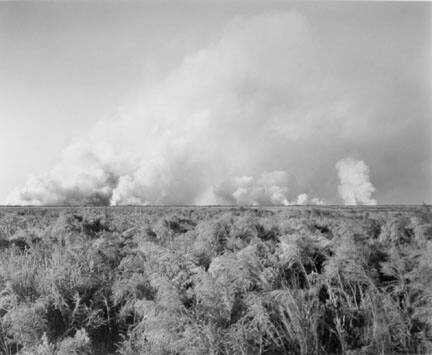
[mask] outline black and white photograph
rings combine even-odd
[[[432,1],[149,0],[0,0],[0,355],[351,355],[432,354]]]

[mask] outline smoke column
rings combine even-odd
[[[348,158],[339,161],[336,163],[336,167],[340,181],[340,185],[338,187],[339,196],[343,199],[345,205],[355,205],[359,204],[368,205],[376,205],[377,201],[371,197],[375,189],[375,188],[370,181],[369,172],[369,167],[362,161]]]
[[[320,33],[312,28],[300,13],[293,11],[235,18],[225,26],[217,39],[204,48],[185,57],[176,69],[159,82],[147,85],[123,105],[115,118],[102,120],[77,142],[66,148],[58,164],[43,175],[30,177],[27,183],[11,192],[5,202],[9,204],[60,205],[83,204],[99,205],[152,204],[320,204],[329,194],[323,182],[334,180],[335,153],[357,138],[359,123],[368,119],[357,109],[365,105],[356,104],[354,91],[328,74],[325,69],[337,67],[334,59],[350,61],[347,55],[323,52],[319,50]],[[345,203],[376,203],[371,197],[373,190],[365,163],[345,160],[337,164],[341,184],[339,191]]]

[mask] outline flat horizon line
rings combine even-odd
[[[370,208],[395,207],[432,207],[432,204],[428,203],[408,204],[410,203],[403,203],[399,204],[388,204],[366,205],[354,205],[332,204],[325,204],[321,205],[307,204],[277,205],[227,205],[217,204],[205,205],[183,204],[170,204],[164,205],[160,204],[144,205],[94,205],[0,205],[0,209],[7,208],[166,208],[170,207],[199,208],[300,208]]]

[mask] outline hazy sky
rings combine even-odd
[[[4,200],[14,188],[19,200],[62,203],[68,195],[89,195],[92,189],[118,203],[236,203],[268,202],[261,192],[271,190],[270,202],[292,201],[304,193],[330,203],[339,203],[337,161],[352,159],[366,163],[360,167],[374,187],[373,198],[380,203],[432,203],[432,176],[431,39],[432,3],[315,2],[303,3],[276,1],[52,1],[0,2],[0,200]]]

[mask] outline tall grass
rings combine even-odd
[[[25,215],[9,212],[0,215],[3,242],[0,251],[0,354],[279,354],[426,354],[432,352],[432,218],[428,206],[422,209],[374,211],[321,209],[286,210],[282,209],[192,209],[118,210],[78,209],[47,213],[36,210]]]

